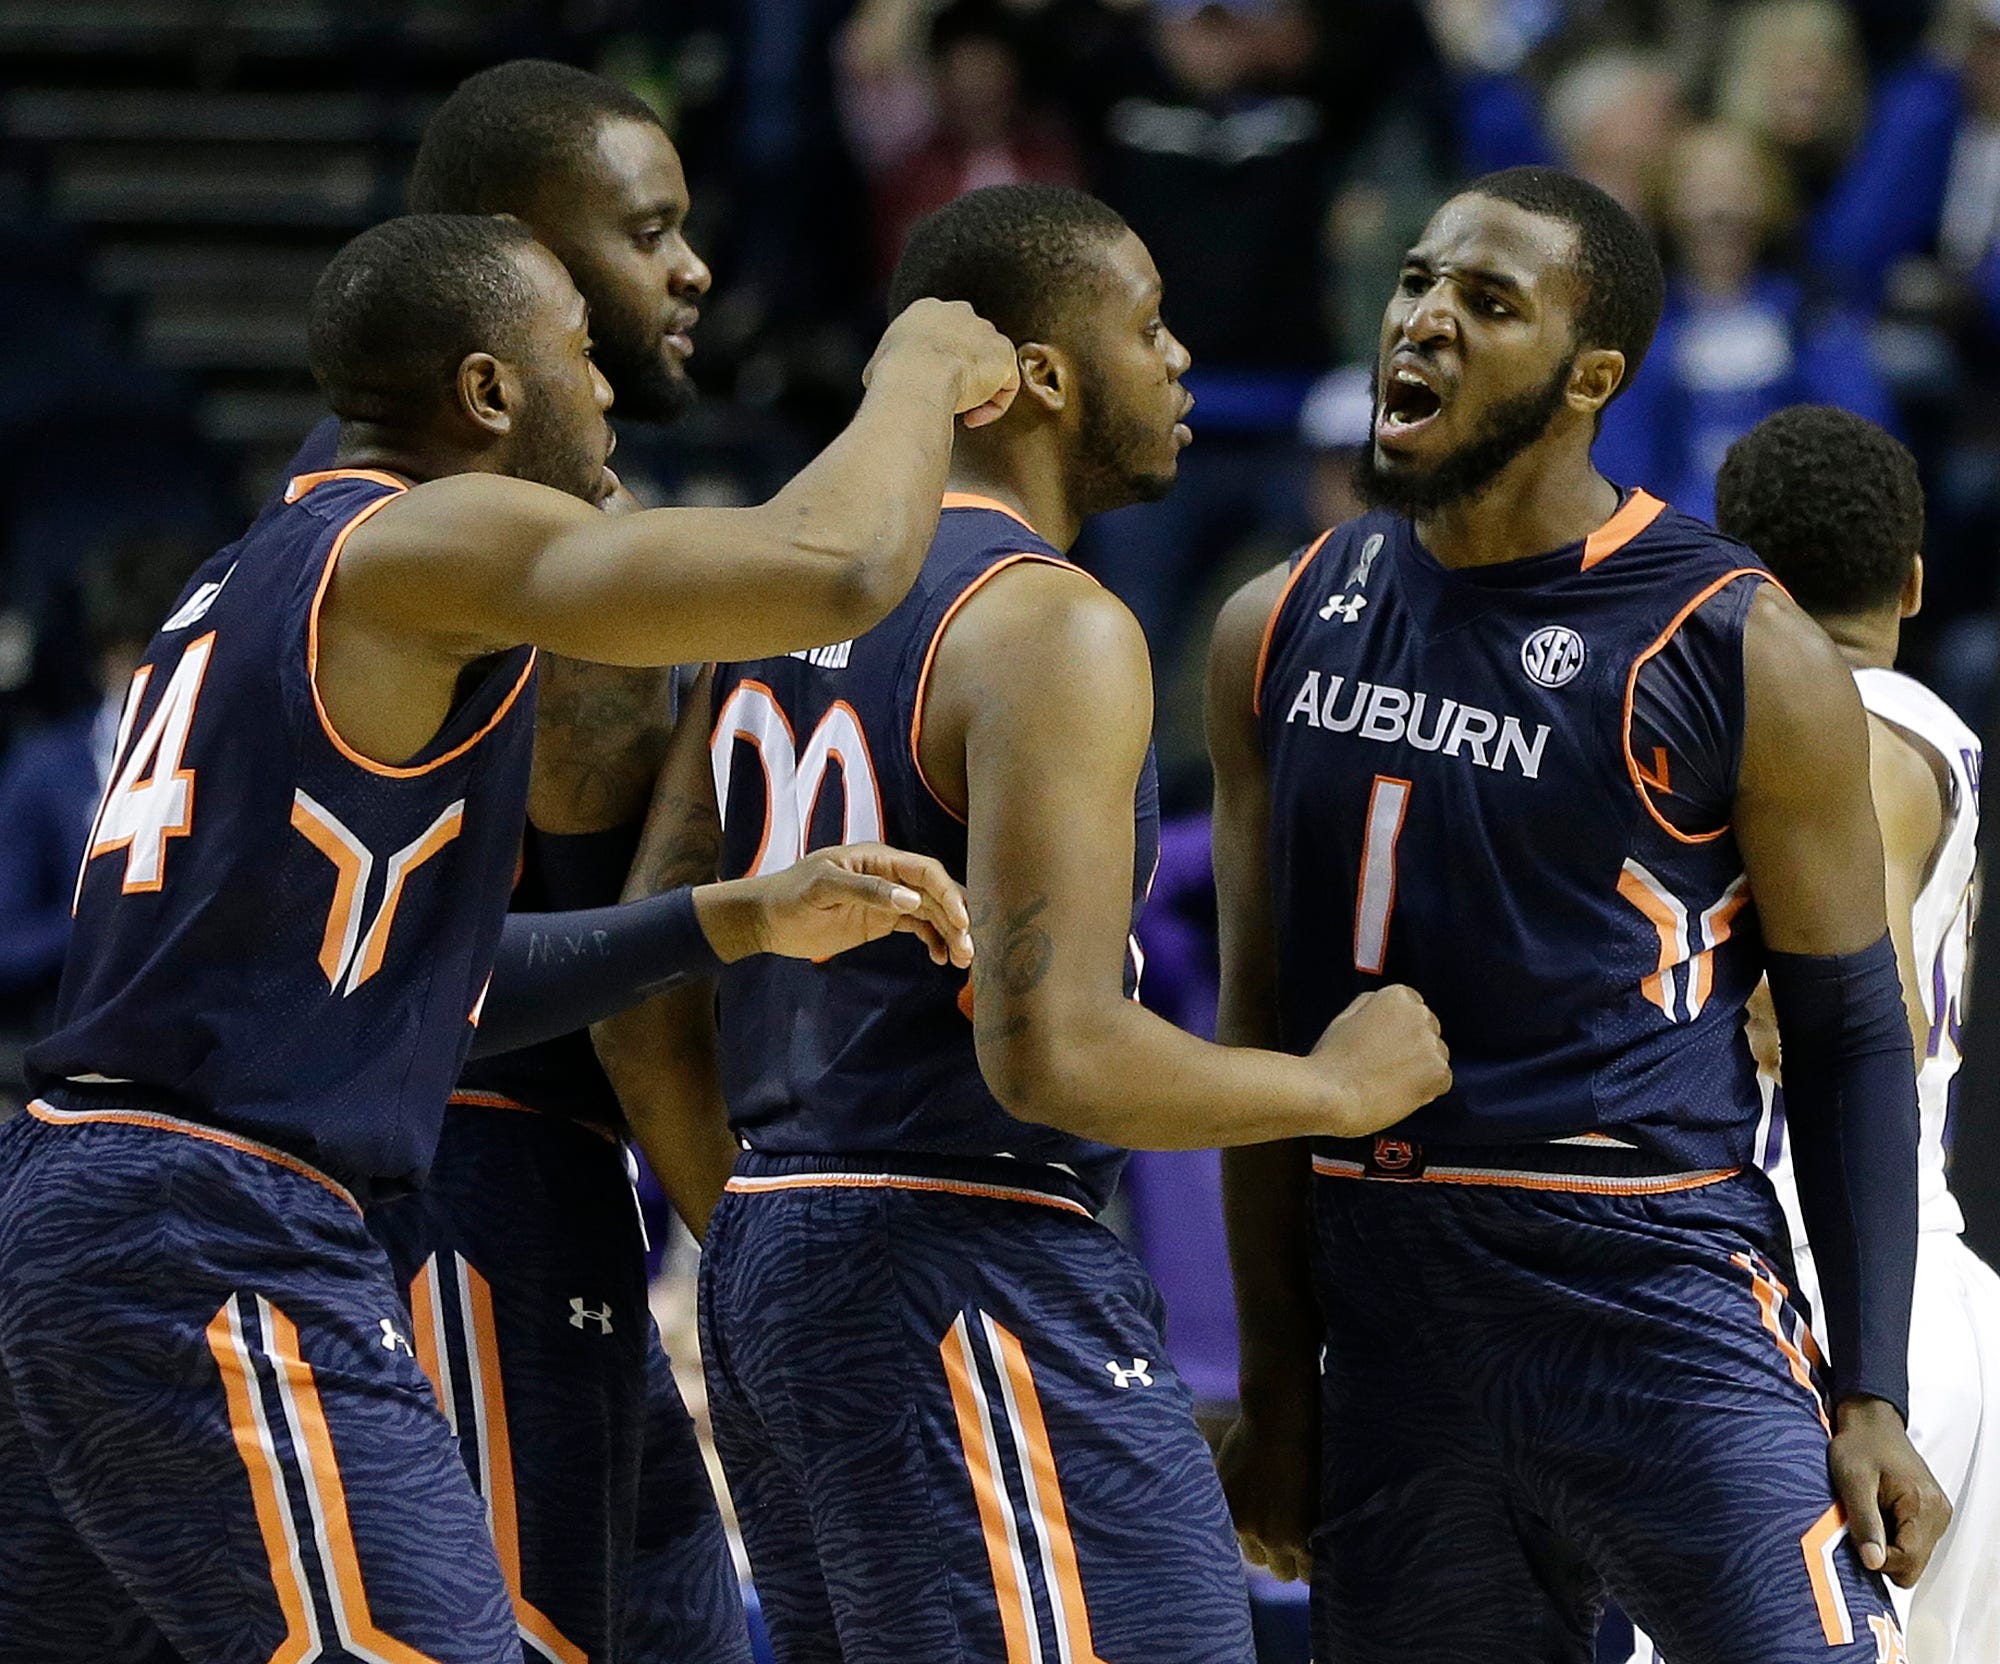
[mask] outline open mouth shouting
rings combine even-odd
[[[1399,442],[1413,437],[1433,422],[1441,412],[1445,400],[1434,369],[1411,355],[1399,355],[1389,366],[1378,389],[1375,441],[1393,448]]]

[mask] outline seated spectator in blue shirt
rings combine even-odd
[[[53,998],[66,951],[78,868],[111,760],[122,704],[144,646],[167,615],[187,578],[209,551],[175,541],[148,536],[119,544],[99,567],[86,574],[85,591],[100,700],[47,727],[23,735],[0,765],[0,1028],[32,1030]]]
[[[1704,519],[1713,514],[1715,473],[1729,445],[1767,415],[1795,402],[1836,404],[1892,427],[1895,417],[1885,386],[1870,364],[1866,327],[1851,313],[1810,301],[1799,281],[1767,263],[1791,216],[1784,171],[1754,135],[1724,123],[1692,130],[1672,151],[1667,216],[1670,245],[1668,298],[1659,331],[1631,390],[1608,408],[1594,457],[1600,470],[1618,483],[1643,486]]]

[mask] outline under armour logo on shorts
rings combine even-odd
[[[608,1302],[595,1309],[590,1308],[581,1297],[571,1297],[569,1303],[571,1315],[568,1320],[570,1326],[582,1330],[587,1322],[595,1324],[600,1334],[610,1334],[613,1330],[611,1311]]]
[[[412,1348],[409,1342],[394,1326],[390,1319],[384,1318],[379,1320],[382,1337],[380,1343],[383,1348],[392,1352],[399,1349],[407,1355],[413,1355]]]
[[[1105,1367],[1112,1376],[1116,1386],[1122,1389],[1128,1389],[1134,1386],[1153,1386],[1155,1382],[1149,1371],[1149,1360],[1134,1357],[1129,1367],[1112,1360],[1106,1362]]]

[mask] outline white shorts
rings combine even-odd
[[[1912,1312],[1909,1367],[1912,1441],[1954,1506],[1954,1518],[1915,1591],[1889,1587],[1905,1629],[1910,1664],[2000,1664],[2000,1277],[1951,1232],[1921,1233]],[[1816,1312],[1821,1308],[1818,1281],[1809,1250],[1797,1251],[1800,1288]],[[1655,1664],[1659,1656],[1641,1634],[1630,1664]]]

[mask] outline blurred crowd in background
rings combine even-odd
[[[1608,415],[1598,453],[1603,471],[1705,514],[1724,448],[1772,409],[1804,399],[1842,404],[1891,425],[1918,453],[1930,493],[1928,608],[1910,637],[1911,664],[1984,731],[2000,658],[2000,0],[1010,0],[414,0],[116,0],[89,7],[0,0],[0,1026],[27,1030],[53,991],[76,861],[131,657],[195,560],[240,529],[319,410],[303,365],[304,299],[326,255],[356,229],[393,211],[426,113],[467,72],[509,56],[556,56],[621,78],[658,104],[682,146],[694,199],[691,238],[716,271],[693,359],[704,402],[676,429],[621,433],[620,471],[650,501],[748,501],[772,491],[850,412],[900,241],[914,220],[967,187],[1026,178],[1084,184],[1118,208],[1150,244],[1166,281],[1166,316],[1193,353],[1196,439],[1171,498],[1104,518],[1078,553],[1136,609],[1154,646],[1168,808],[1198,814],[1207,799],[1197,706],[1207,623],[1231,586],[1351,510],[1348,464],[1369,423],[1368,363],[1400,255],[1453,182],[1512,163],[1556,162],[1593,178],[1655,229],[1671,276],[1666,322],[1641,375]]]

